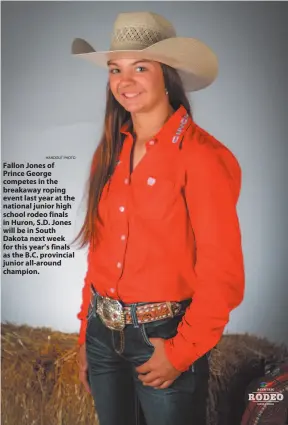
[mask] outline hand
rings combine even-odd
[[[90,387],[89,385],[87,376],[88,368],[87,360],[86,355],[86,345],[84,342],[84,344],[80,346],[79,353],[79,378],[80,380],[83,384],[85,388],[88,393],[91,393]]]
[[[181,373],[181,372],[174,368],[168,359],[165,352],[164,339],[160,338],[151,338],[150,341],[155,347],[154,353],[148,361],[142,365],[136,368],[136,371],[140,373],[138,377],[141,382],[145,385],[160,389],[168,388]]]

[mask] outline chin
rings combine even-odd
[[[122,105],[125,109],[127,111],[131,113],[137,113],[144,112],[150,109],[147,106],[143,105],[126,105],[122,104]]]

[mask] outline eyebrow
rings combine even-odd
[[[151,63],[151,61],[149,60],[144,59],[142,60],[138,60],[134,62],[131,64],[132,66],[137,64],[140,63]],[[110,61],[108,61],[107,64],[108,66],[111,65],[119,66],[116,62]]]

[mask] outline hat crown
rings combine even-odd
[[[118,15],[115,21],[111,39],[110,50],[139,50],[144,49],[162,40],[176,36],[175,30],[172,24],[162,16],[151,12],[140,12],[136,13],[122,13]]]

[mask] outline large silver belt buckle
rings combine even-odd
[[[100,318],[107,328],[114,330],[123,330],[125,326],[125,318],[123,308],[121,304],[118,300],[113,300],[109,298],[105,297],[98,297],[97,302],[97,312]]]

